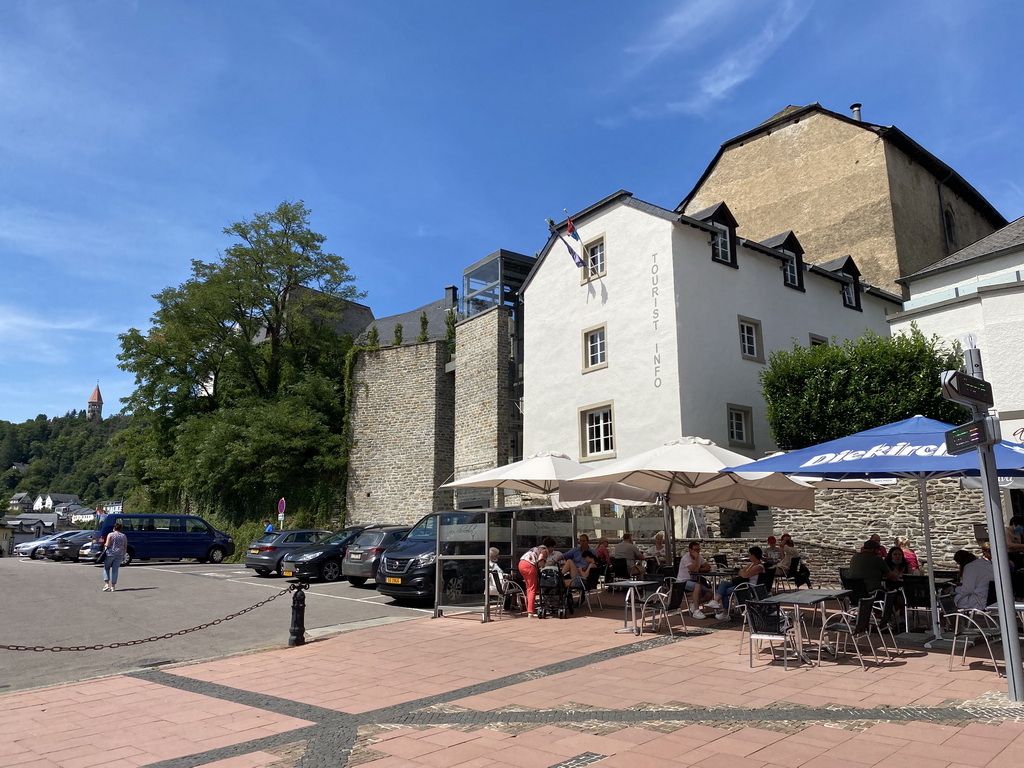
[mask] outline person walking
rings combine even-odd
[[[121,532],[122,526],[121,520],[114,523],[114,530],[105,538],[104,563],[103,567],[104,583],[103,591],[115,591],[119,568],[125,556],[127,545],[127,537]]]

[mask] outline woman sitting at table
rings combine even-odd
[[[562,565],[562,572],[564,577],[571,580],[571,588],[580,589],[588,589],[588,579],[591,574],[592,570],[599,568],[594,551],[588,550],[581,554],[585,564],[582,566],[578,566],[573,559],[565,559]]]
[[[910,548],[908,538],[904,536],[897,536],[894,541],[894,547],[900,549],[903,553],[904,557],[910,568],[909,575],[920,575],[920,568],[918,559],[915,552]]]
[[[965,550],[958,550],[953,557],[960,569],[961,575],[961,585],[956,588],[954,594],[954,600],[957,607],[962,610],[985,610],[988,600],[989,585],[994,579],[993,564],[988,559],[980,558]]]
[[[665,534],[662,530],[655,534],[653,543],[646,556],[647,560],[647,573],[652,574],[658,573],[660,568],[669,564],[667,549],[665,541]]]
[[[748,583],[752,586],[756,585],[760,576],[765,570],[762,560],[763,554],[761,548],[753,545],[748,551],[749,557],[749,564],[744,568],[740,570],[738,575],[731,581],[724,581],[718,586],[717,593],[719,600],[708,602],[707,607],[718,609],[715,618],[719,620],[726,620],[730,619],[729,608],[729,598],[740,583]]]
[[[900,579],[906,575],[913,575],[913,570],[900,547],[894,546],[888,552],[884,562],[888,567],[891,575],[886,577],[890,581],[895,580],[892,576],[894,573]]]
[[[598,564],[607,566],[611,564],[611,553],[609,547],[609,542],[606,537],[602,537],[598,541],[597,547],[592,550],[596,556]]]

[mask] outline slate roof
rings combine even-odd
[[[897,282],[904,283],[919,277],[952,269],[974,261],[979,261],[990,258],[1024,247],[1024,217],[1021,217],[993,233],[913,274],[898,279]]]
[[[377,327],[380,347],[393,346],[395,326],[401,323],[403,327],[403,345],[417,342],[421,332],[420,319],[422,313],[426,313],[428,322],[427,331],[428,341],[444,340],[447,330],[445,319],[449,309],[458,307],[447,295],[425,305],[406,312],[373,320],[365,328],[360,337],[360,341],[365,341],[371,327]]]

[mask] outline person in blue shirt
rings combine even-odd
[[[265,529],[265,533],[270,533],[274,531],[274,527],[272,523],[268,520],[264,520]]]
[[[579,570],[588,565],[584,559],[584,554],[591,553],[594,560],[597,560],[597,556],[591,552],[589,537],[584,533],[579,536],[579,542],[577,546],[563,553],[565,559],[573,561]]]

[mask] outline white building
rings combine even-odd
[[[861,283],[856,265],[848,256],[820,266],[804,264],[802,250],[793,233],[783,233],[760,244],[735,237],[736,223],[725,203],[685,216],[635,199],[622,190],[573,217],[581,241],[565,239],[587,261],[584,268],[577,267],[558,238],[550,238],[524,287],[524,456],[542,450],[557,450],[585,462],[635,454],[682,435],[699,435],[754,458],[776,449],[768,430],[758,377],[771,351],[861,336],[868,329],[879,335],[889,334],[886,313],[900,309],[899,297]]]
[[[972,333],[981,352],[985,379],[992,383],[995,405],[1000,418],[1003,438],[1021,441],[1024,431],[1024,378],[1021,374],[1024,363],[1024,218],[1020,218],[994,233],[916,273],[899,280],[909,289],[909,298],[902,311],[889,318],[893,333],[909,330],[912,322],[927,336],[937,335],[949,342],[963,342],[965,336]]]

